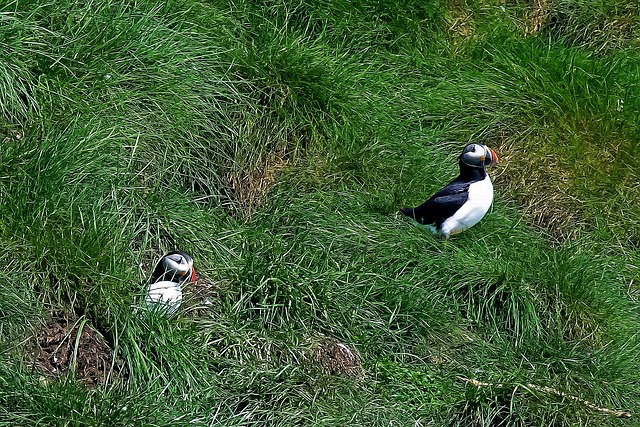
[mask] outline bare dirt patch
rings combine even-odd
[[[76,318],[75,316],[64,313],[53,313],[34,339],[33,345],[34,367],[46,378],[58,378],[73,371],[76,380],[88,387],[95,387],[106,382],[112,376],[118,374],[120,370],[118,364],[114,363],[114,353],[107,343],[104,337],[89,324],[84,317]]]
[[[337,375],[360,378],[364,376],[364,371],[362,367],[359,355],[355,349],[332,338],[323,337],[311,346],[311,357],[314,363],[318,365],[326,375]]]

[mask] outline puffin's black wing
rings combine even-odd
[[[153,271],[149,280],[149,283],[155,283],[163,279],[166,272],[164,268],[163,261],[162,263],[163,259],[160,259],[156,265]]]
[[[422,224],[435,224],[439,226],[448,218],[452,216],[468,199],[468,191],[470,184],[469,182],[462,182],[454,180],[431,197],[425,202],[416,208],[402,208],[400,212],[414,219]]]

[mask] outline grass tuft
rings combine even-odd
[[[612,0],[597,2],[400,2],[220,1],[46,3],[22,0],[0,5],[0,237],[0,417],[0,425],[397,425],[619,425],[623,421],[597,412],[583,401],[608,409],[633,409],[640,396],[638,384],[640,225],[638,197],[639,59],[636,50],[637,7]],[[495,187],[495,206],[477,226],[445,242],[397,214],[400,207],[421,203],[457,175],[456,158],[468,142],[484,142],[497,151],[503,162],[488,170]],[[146,280],[160,256],[178,248],[193,256],[199,283],[185,286],[183,308],[171,319],[142,309]],[[73,364],[51,378],[30,357],[53,312],[67,315],[59,354],[72,354]],[[105,352],[110,371],[94,385],[81,381],[80,374],[98,367],[91,351],[84,351],[86,331]]]

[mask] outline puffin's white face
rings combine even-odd
[[[484,145],[471,143],[465,147],[461,155],[462,162],[473,167],[484,167],[498,162],[498,157],[492,149]]]
[[[176,280],[180,283],[184,282],[188,280],[195,281],[196,277],[195,271],[193,268],[193,261],[188,255],[179,253],[172,253],[162,258],[161,262],[164,272],[164,277],[170,280]]]

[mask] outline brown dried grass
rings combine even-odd
[[[548,0],[533,0],[533,4],[527,11],[525,14],[525,34],[530,35],[536,34],[542,29],[549,19],[550,1]]]
[[[495,187],[500,191],[506,191],[507,195],[520,203],[531,223],[546,231],[551,239],[556,243],[576,238],[588,225],[584,220],[583,202],[571,193],[572,177],[568,165],[564,163],[563,159],[553,154],[536,152],[527,144],[504,143],[496,148],[499,153],[501,163],[492,175]]]
[[[247,219],[251,218],[253,212],[265,203],[267,195],[276,182],[278,173],[291,165],[291,158],[285,152],[281,151],[266,155],[256,166],[249,169],[231,173],[228,177],[229,187],[234,208],[233,213],[237,216]]]

